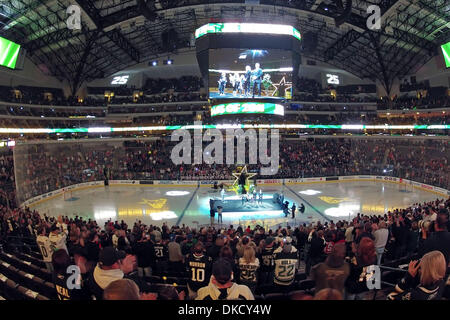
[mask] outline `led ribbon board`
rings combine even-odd
[[[7,68],[15,69],[17,60],[21,46],[20,45],[13,42],[4,38],[0,37],[0,66],[9,67]]]
[[[447,68],[450,68],[450,42],[449,42],[445,44],[441,46],[441,47],[443,54],[445,63]]]
[[[201,27],[196,30],[195,35],[196,39],[208,34],[219,33],[241,33],[260,34],[283,35],[289,35],[294,37],[299,40],[301,40],[301,35],[299,31],[295,28],[291,26],[287,25],[268,24],[246,23],[210,23]]]
[[[271,114],[284,116],[284,108],[281,104],[265,103],[249,102],[247,103],[232,103],[216,105],[211,108],[211,117],[222,115],[239,114]]]
[[[366,130],[450,130],[450,125],[362,125],[342,125],[298,124],[219,124],[215,125],[187,125],[165,126],[133,127],[102,127],[80,128],[0,128],[0,133],[19,134],[40,134],[75,133],[97,133],[126,132],[149,131],[171,131],[181,129],[191,130],[222,129],[325,129],[361,131]]]

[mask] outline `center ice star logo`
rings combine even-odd
[[[138,203],[141,204],[147,205],[150,207],[154,209],[161,209],[166,205],[167,201],[167,199],[160,199],[154,200],[146,199],[142,199],[142,202]]]
[[[340,198],[334,197],[322,196],[318,197],[318,198],[327,203],[332,204],[338,204],[343,202],[350,201],[350,199],[348,198]]]

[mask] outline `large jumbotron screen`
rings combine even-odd
[[[19,54],[21,46],[20,45],[13,42],[4,38],[0,37],[0,66],[3,66],[8,68],[15,69]]]
[[[223,48],[209,50],[209,99],[234,99],[238,98],[251,99],[259,99],[288,100],[292,98],[292,87],[293,65],[292,53],[286,50],[274,49],[247,49]]]

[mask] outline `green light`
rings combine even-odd
[[[7,68],[15,69],[17,60],[21,46],[11,41],[4,38],[0,37],[0,66],[9,67]]]
[[[283,105],[277,104],[269,103],[247,102],[249,103],[231,103],[216,105],[211,108],[211,117],[222,115],[239,114],[254,114],[258,113],[261,114],[265,114],[284,115],[284,109]]]
[[[197,39],[207,34],[220,33],[242,33],[261,34],[284,35],[289,35],[294,37],[300,41],[301,39],[301,35],[299,31],[295,28],[291,26],[287,25],[268,24],[246,23],[210,23],[201,27],[196,30],[195,35],[196,39]]]
[[[117,133],[122,132],[153,131],[174,131],[180,129],[192,130],[221,129],[309,129],[330,129],[348,131],[381,130],[450,130],[450,124],[440,125],[324,125],[302,124],[219,124],[217,125],[195,125],[173,126],[136,127],[125,127],[113,128],[109,127],[97,128],[53,128],[49,129],[41,128],[0,128],[0,133],[17,134],[44,134],[67,133],[84,133],[97,134],[113,132]]]
[[[449,42],[445,44],[441,46],[441,47],[443,54],[445,63],[447,68],[450,68],[450,42]]]

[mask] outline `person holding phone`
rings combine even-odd
[[[395,286],[395,291],[388,295],[388,300],[439,300],[442,298],[445,288],[446,262],[444,256],[441,252],[436,250],[437,251],[432,251],[424,255],[421,260],[413,260],[409,263],[407,275]]]

